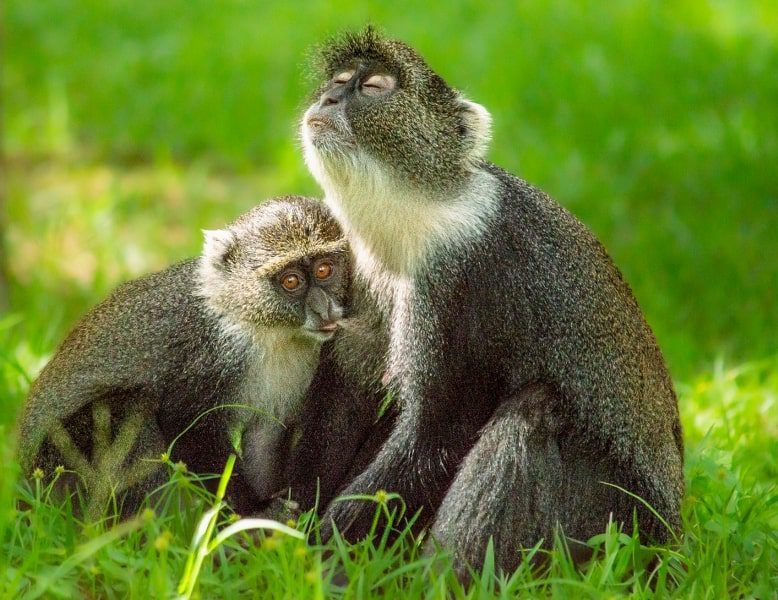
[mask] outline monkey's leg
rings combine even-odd
[[[611,512],[616,520],[630,520],[631,513],[623,493],[602,483],[613,481],[613,468],[603,451],[599,457],[572,441],[566,432],[567,428],[554,417],[554,407],[559,401],[555,391],[541,384],[533,384],[520,391],[514,398],[504,401],[484,428],[477,443],[466,456],[439,509],[431,531],[434,540],[453,553],[456,569],[460,577],[466,577],[468,565],[480,569],[489,540],[493,539],[497,565],[505,571],[515,570],[520,560],[520,550],[531,548],[542,539],[544,548],[552,545],[555,531],[563,531],[574,558],[583,558],[588,554],[586,547],[574,540],[586,541],[590,537],[605,530]]]
[[[111,441],[110,410],[105,406],[100,406],[93,407],[94,428],[93,463],[94,473],[90,488],[90,498],[86,513],[89,518],[96,519],[105,511],[110,499],[114,497],[122,514],[127,515],[136,511],[143,498],[160,482],[162,467],[159,461],[159,455],[164,449],[161,434],[152,415],[142,407],[134,407],[120,415],[114,424],[115,433]],[[131,490],[134,498],[127,502]],[[148,480],[155,472],[158,477]]]

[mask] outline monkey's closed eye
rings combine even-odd
[[[393,90],[396,85],[396,81],[394,77],[390,75],[377,75],[379,74],[371,76],[362,83],[362,91],[367,95],[378,95],[387,93]]]
[[[333,80],[334,83],[341,84],[347,83],[352,77],[355,71],[344,71],[335,76]]]

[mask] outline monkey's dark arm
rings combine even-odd
[[[363,469],[371,459],[388,434],[386,425],[376,426],[377,412],[382,396],[365,392],[342,373],[334,357],[330,355],[322,360],[300,411],[300,439],[292,452],[287,469],[286,479],[291,489],[292,497],[305,511],[318,505],[324,508],[346,483],[348,474],[352,473],[357,459]],[[391,417],[387,415],[380,423],[386,423]]]
[[[479,428],[488,420],[495,407],[494,396],[479,388],[478,382],[461,380],[462,374],[468,371],[459,361],[468,354],[465,330],[456,332],[435,327],[440,321],[432,313],[410,317],[413,321],[404,331],[413,332],[405,339],[394,342],[400,345],[392,349],[392,359],[403,373],[397,401],[400,412],[391,434],[373,461],[340,495],[372,494],[380,490],[398,493],[405,503],[409,517],[424,508],[418,527],[433,516],[462,458],[477,438]],[[323,536],[329,535],[328,525],[332,520],[349,540],[360,539],[368,533],[376,505],[366,502],[344,501],[332,503],[324,519]]]
[[[436,418],[434,410],[424,410],[422,415],[407,409],[400,413],[388,439],[380,449],[376,457],[339,495],[343,496],[373,494],[382,490],[400,495],[406,507],[406,516],[410,517],[423,508],[423,513],[416,525],[421,526],[434,516],[434,512],[445,492],[467,447],[475,436],[476,430],[472,420],[454,418],[448,419],[447,426],[441,427],[441,420],[448,417],[440,412]],[[370,502],[358,501],[340,501],[336,499],[329,507],[323,519],[322,536],[325,540],[331,533],[329,526],[332,521],[347,539],[355,542],[368,534],[376,506]],[[429,404],[441,407],[436,394],[425,396]]]

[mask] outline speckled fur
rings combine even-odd
[[[225,229],[207,233],[203,255],[122,285],[83,319],[68,336],[31,388],[20,426],[19,458],[27,476],[38,466],[50,477],[58,464],[71,468],[48,434],[61,422],[80,451],[98,472],[101,460],[94,439],[93,407],[104,401],[110,410],[111,439],[130,415],[143,414],[143,429],[120,452],[122,468],[98,473],[129,498],[124,509],[129,513],[166,475],[159,468],[128,492],[123,476],[142,458],[158,459],[167,446],[206,410],[226,403],[253,406],[257,410],[222,409],[208,413],[174,443],[172,460],[182,460],[196,473],[220,473],[231,450],[230,431],[244,426],[243,458],[230,482],[230,498],[238,512],[252,512],[261,506],[262,494],[275,492],[277,483],[263,480],[280,472],[277,434],[267,433],[279,421],[289,425],[296,421],[298,408],[318,364],[321,343],[300,334],[301,314],[271,283],[284,265],[306,257],[335,256],[344,270],[332,294],[344,306],[349,283],[349,252],[339,227],[319,200],[288,196],[263,203]]]
[[[306,130],[308,118],[317,113],[316,103],[307,111],[302,124],[307,164],[326,192],[326,200],[357,246],[356,277],[364,279],[368,290],[391,290],[377,304],[390,331],[385,363],[397,393],[400,410],[390,434],[370,465],[342,490],[343,494],[371,493],[383,489],[401,493],[411,513],[422,509],[420,524],[431,524],[434,538],[453,551],[459,572],[480,564],[489,538],[494,538],[498,565],[509,570],[517,564],[520,549],[543,539],[548,546],[559,526],[569,538],[582,539],[603,531],[610,517],[629,526],[635,509],[644,535],[651,540],[667,540],[668,531],[644,506],[602,482],[615,483],[645,498],[674,528],[678,526],[683,483],[683,449],[676,397],[661,352],[627,284],[601,245],[579,221],[541,191],[480,158],[487,144],[484,111],[463,110],[462,100],[411,48],[368,31],[347,35],[324,49],[321,62],[325,82],[317,93],[327,92],[329,78],[346,67],[387,72],[397,77],[397,90],[377,102],[341,100],[347,125],[317,137]],[[324,525],[332,519],[350,540],[364,536],[370,525],[374,508],[366,503],[340,502],[329,505]],[[435,223],[409,225],[401,218],[421,206],[421,220],[457,211],[465,198],[472,221],[448,228],[450,236],[435,236]],[[316,379],[308,395],[332,395],[331,387],[346,382],[342,395],[359,395],[360,389],[349,385],[352,367],[335,357],[322,363],[328,371],[342,370],[341,381]],[[389,241],[418,248],[409,261],[393,261]],[[380,179],[401,185],[383,185],[374,193]],[[381,214],[369,223],[361,214]],[[358,167],[344,173],[344,164]],[[387,436],[384,427],[374,437]]]
[[[478,159],[486,148],[488,123],[485,131],[478,118],[488,117],[488,113],[464,99],[427,65],[417,52],[401,42],[382,38],[370,27],[360,33],[344,35],[323,47],[316,65],[325,84],[313,95],[317,100],[328,80],[338,72],[355,66],[357,61],[378,66],[397,77],[397,91],[383,102],[377,103],[368,111],[345,111],[356,144],[380,161],[384,171],[390,171],[401,179],[422,188],[445,191],[457,190],[471,171],[470,159]],[[431,145],[437,150],[433,155],[428,152]],[[458,144],[450,144],[451,139],[458,139]]]

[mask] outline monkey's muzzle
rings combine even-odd
[[[302,328],[304,332],[315,340],[321,342],[326,342],[333,338],[339,327],[338,323],[334,321],[323,321],[316,327],[310,327],[306,326]]]
[[[308,117],[307,122],[308,127],[315,131],[330,130],[336,130],[337,128],[333,120],[329,118],[322,115],[315,114]]]

